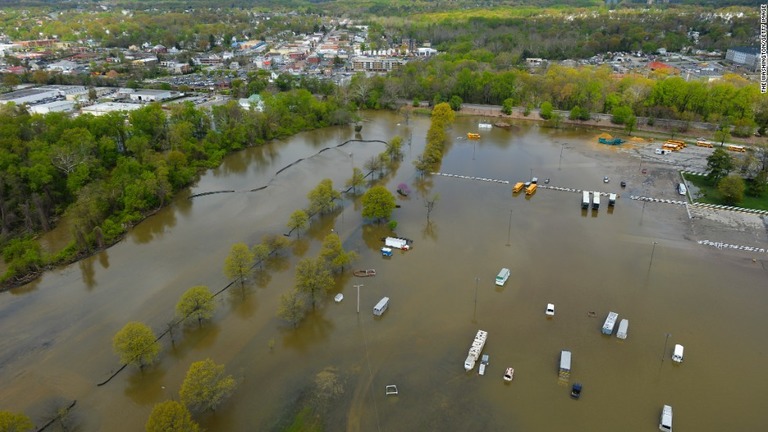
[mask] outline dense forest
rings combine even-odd
[[[264,112],[244,110],[234,101],[207,111],[187,103],[172,105],[167,112],[156,102],[127,114],[118,112],[98,117],[83,115],[73,118],[63,114],[30,115],[25,108],[10,104],[0,107],[0,238],[4,239],[3,257],[9,266],[1,281],[5,284],[17,283],[53,263],[67,262],[115,242],[133,225],[164,204],[180,189],[190,184],[201,169],[217,166],[226,153],[305,130],[348,122],[352,119],[351,108],[343,106],[332,97],[320,102],[307,90],[299,89],[275,94],[263,93],[265,105]],[[69,218],[74,240],[68,247],[54,256],[47,256],[32,235],[38,231],[50,229],[63,214]]]

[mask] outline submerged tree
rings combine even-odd
[[[322,258],[313,259],[309,258],[305,258],[298,262],[296,269],[296,287],[298,291],[306,294],[310,301],[313,309],[315,308],[317,298],[320,294],[324,294],[332,287],[334,282],[327,264]]]
[[[292,213],[287,224],[287,228],[291,231],[296,230],[297,238],[300,238],[300,231],[306,227],[308,223],[308,217],[307,213],[303,210],[299,209]]]
[[[225,260],[224,272],[227,277],[231,279],[238,279],[242,288],[244,288],[244,282],[253,265],[255,255],[254,254],[245,243],[237,243],[232,246],[230,253]]]
[[[178,316],[183,319],[190,317],[197,319],[199,325],[201,326],[204,319],[210,319],[213,315],[215,305],[213,295],[207,286],[195,286],[186,291],[182,296],[176,306],[176,311]]]
[[[335,207],[335,201],[341,197],[340,193],[334,189],[332,179],[323,179],[315,188],[308,193],[307,197],[310,201],[309,208],[309,213],[326,213],[333,210]]]
[[[234,378],[230,375],[225,375],[224,366],[216,364],[213,360],[208,359],[192,363],[184,379],[180,392],[180,396],[183,403],[193,411],[202,411],[209,410],[214,411],[226,398],[230,396],[236,386]]]
[[[285,293],[280,297],[280,305],[277,312],[277,316],[289,322],[295,329],[298,324],[305,316],[305,304],[298,291],[292,290],[291,292]]]
[[[396,201],[394,195],[383,186],[374,186],[365,193],[362,198],[362,206],[363,204],[362,216],[366,218],[372,218],[377,220],[377,222],[390,217],[396,205]]]
[[[113,338],[113,348],[115,352],[120,358],[120,363],[126,365],[137,365],[141,370],[145,366],[154,362],[160,351],[160,346],[154,333],[146,324],[139,322],[128,322]]]
[[[155,405],[145,426],[146,432],[198,432],[200,429],[198,424],[193,420],[189,411],[184,405],[174,400],[170,400],[159,403]]]
[[[326,236],[323,241],[320,253],[320,257],[327,262],[331,270],[339,270],[343,272],[345,266],[355,259],[358,255],[353,251],[345,251],[343,248],[340,237],[335,233],[331,233]]]
[[[365,179],[364,175],[360,169],[354,166],[352,177],[347,180],[345,184],[347,188],[352,188],[353,194],[357,195],[357,188],[363,186],[365,183]]]

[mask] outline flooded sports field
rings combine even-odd
[[[439,174],[419,176],[412,165],[423,150],[429,118],[372,112],[358,137],[350,127],[323,129],[231,155],[170,206],[138,225],[122,242],[86,260],[48,273],[32,284],[0,294],[0,409],[25,412],[40,426],[61,407],[77,401],[70,420],[78,431],[142,431],[154,403],[176,398],[189,364],[211,357],[239,381],[234,394],[214,413],[196,417],[207,431],[283,430],[312,391],[316,374],[330,367],[344,390],[325,406],[326,431],[657,431],[662,405],[672,405],[676,431],[763,430],[768,419],[764,404],[764,367],[768,360],[767,254],[715,249],[698,244],[701,234],[692,229],[685,206],[630,200],[631,195],[674,197],[674,177],[665,166],[641,165],[648,173],[639,177],[640,165],[622,148],[597,144],[597,130],[550,130],[525,121],[507,129],[477,129],[484,118],[456,118]],[[142,372],[130,367],[99,387],[119,366],[110,340],[129,321],[143,321],[162,334],[182,293],[199,284],[217,291],[228,284],[222,269],[232,243],[256,244],[267,234],[283,235],[290,213],[307,205],[306,193],[327,177],[340,189],[353,170],[385,149],[382,143],[397,135],[404,137],[404,157],[395,170],[372,176],[392,191],[405,182],[413,193],[397,197],[395,235],[413,240],[412,249],[381,257],[382,238],[393,234],[388,227],[362,220],[360,198],[345,197],[336,213],[315,220],[287,252],[258,268],[243,292],[237,287],[216,296],[216,317],[199,329],[195,324],[162,339],[160,362]],[[317,256],[321,240],[333,230],[341,236],[345,248],[360,254],[352,269],[376,269],[375,277],[357,278],[346,271],[324,301],[295,330],[275,316],[281,295],[294,287],[294,268],[298,259]],[[483,352],[491,357],[484,376],[463,367],[469,346],[479,329],[489,332]],[[581,194],[542,186],[619,193],[615,208],[603,197],[599,210],[581,210]],[[627,339],[600,333],[609,311],[630,322]],[[536,176],[541,186],[532,196],[512,193],[512,184]],[[567,383],[557,378],[561,350],[572,352],[572,370]],[[389,310],[375,318],[371,308],[384,296],[390,297]],[[683,364],[671,362],[674,344],[686,346]],[[504,286],[496,286],[493,279],[503,266],[512,273]],[[572,383],[584,385],[580,400],[569,398]],[[515,367],[514,381],[507,383],[501,378],[506,367]],[[397,385],[398,395],[385,395],[386,385]],[[554,317],[544,315],[548,302],[556,306]],[[480,140],[467,140],[467,132],[480,133]],[[426,200],[435,201],[428,221]],[[190,195],[217,191],[235,191],[195,197]],[[339,304],[332,300],[337,292],[345,296]]]

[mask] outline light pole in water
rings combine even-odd
[[[358,285],[353,285],[357,290],[357,312],[359,315],[360,297],[360,287],[365,286],[362,284],[356,284]]]
[[[559,163],[558,170],[560,170],[561,169],[562,155],[565,143],[561,144],[561,150],[559,159]]]
[[[663,353],[661,357],[661,364],[663,364],[664,359],[667,354],[667,346],[668,340],[671,335],[672,334],[668,333],[667,332],[665,340],[664,349]]]
[[[479,279],[478,277],[475,277],[475,281],[476,283],[475,287],[474,306],[474,312],[473,317],[476,321],[476,313],[477,299],[477,295]]]
[[[512,217],[512,211],[510,208],[510,213],[508,231],[508,238],[506,246],[510,246],[511,229]]]

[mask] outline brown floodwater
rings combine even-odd
[[[349,127],[323,129],[232,155],[169,206],[140,224],[120,243],[89,259],[45,274],[34,283],[0,294],[0,409],[25,412],[40,425],[58,408],[78,400],[71,419],[82,431],[141,431],[154,404],[177,396],[189,364],[210,357],[238,379],[239,387],[216,413],[197,417],[208,431],[281,430],[300,400],[310,392],[317,372],[334,367],[345,391],[327,406],[327,430],[370,431],[480,430],[575,431],[656,430],[663,404],[674,407],[674,428],[687,431],[762,430],[768,419],[763,407],[765,379],[762,372],[768,358],[768,296],[764,256],[710,249],[695,243],[683,206],[641,203],[627,198],[642,187],[630,184],[614,209],[580,210],[581,194],[540,188],[532,197],[511,194],[511,184],[435,175],[419,178],[412,163],[422,151],[429,120],[423,117],[403,118],[391,113],[371,113],[359,138],[387,140],[398,134],[406,138],[403,162],[380,180],[391,190],[404,181],[414,192],[398,199],[396,234],[414,240],[413,249],[384,259],[378,251],[389,228],[362,221],[360,200],[344,200],[337,213],[315,220],[292,248],[255,273],[244,293],[238,288],[219,294],[213,322],[176,331],[174,345],[166,336],[159,362],[143,372],[129,367],[104,386],[96,386],[118,368],[110,339],[127,321],[144,321],[160,334],[172,318],[181,293],[198,284],[217,290],[228,283],[221,269],[232,243],[256,244],[265,234],[283,234],[290,213],[307,205],[306,193],[326,177],[340,189],[353,168],[384,150],[383,144],[352,142],[341,148],[332,147],[356,136]],[[520,123],[511,130],[482,130],[479,142],[464,139],[483,118],[457,118],[440,172],[514,182],[536,176],[554,186],[617,192],[620,175],[638,165],[619,149],[595,144],[594,130],[544,130],[534,123]],[[337,287],[295,331],[276,317],[280,295],[294,287],[294,265],[300,258],[316,256],[321,239],[333,229],[341,235],[345,247],[360,254],[354,268],[376,268],[377,276],[369,278],[340,277]],[[478,328],[488,331],[486,376],[463,370],[463,361]],[[630,321],[627,340],[601,334],[600,328],[609,310]],[[559,382],[557,368],[561,349],[574,353],[570,382]],[[379,319],[372,316],[372,306],[385,295],[391,298],[389,310]],[[671,351],[676,342],[685,345],[685,362],[673,365]],[[494,277],[501,267],[511,268],[511,276],[504,287],[495,286]],[[581,400],[569,399],[570,383],[583,383]],[[514,382],[505,385],[501,376],[508,365],[515,368]],[[424,198],[437,199],[428,223]],[[556,315],[548,320],[543,312],[547,303],[555,303]],[[221,190],[237,191],[188,199],[188,195]],[[399,396],[385,396],[385,385],[398,385]],[[340,304],[331,300],[337,291],[346,296]],[[360,284],[359,314],[355,284]]]

